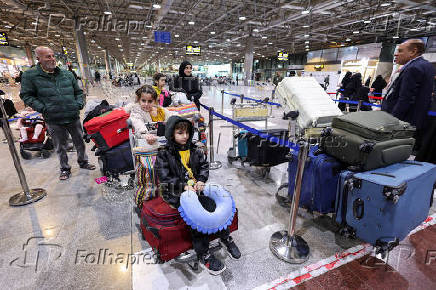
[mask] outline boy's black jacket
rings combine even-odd
[[[188,166],[190,167],[196,180],[198,181],[207,182],[209,175],[209,165],[203,151],[199,149],[192,143],[193,131],[192,122],[178,116],[171,116],[166,123],[165,135],[168,142],[164,150],[160,150],[156,158],[155,168],[159,181],[162,197],[169,204],[176,208],[180,207],[180,196],[183,192],[189,178],[186,168],[182,164],[179,151],[190,149],[190,157]],[[177,123],[184,122],[189,123],[189,129],[190,137],[186,145],[182,146],[174,142],[174,129]]]

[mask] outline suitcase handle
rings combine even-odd
[[[360,220],[364,215],[364,202],[362,199],[358,198],[353,203],[353,216],[358,220]]]
[[[424,165],[415,161],[404,161],[400,163],[405,164],[414,165],[422,166]]]

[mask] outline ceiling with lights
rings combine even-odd
[[[62,47],[66,47],[74,61],[75,41],[75,29],[82,29],[86,36],[91,63],[102,62],[106,48],[110,55],[123,63],[133,63],[137,66],[150,63],[173,64],[185,59],[185,45],[201,45],[201,56],[189,56],[188,58],[197,63],[220,63],[243,58],[247,39],[253,36],[254,42],[255,59],[275,55],[280,50],[296,53],[325,48],[386,41],[399,41],[399,39],[436,34],[436,1],[404,0],[387,1],[381,0],[314,0],[310,1],[290,0],[145,0],[134,1],[118,0],[89,0],[85,1],[73,0],[0,0],[0,30],[8,33],[10,45],[23,47],[25,44],[50,46],[61,53]],[[166,31],[171,33],[171,44],[154,42],[154,31]]]

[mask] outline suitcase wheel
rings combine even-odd
[[[45,159],[49,158],[51,155],[50,151],[43,149],[42,149],[41,153],[41,157]]]
[[[355,238],[355,230],[348,226],[344,226],[339,230],[339,234],[344,237],[346,238],[353,239]]]
[[[21,148],[20,149],[20,155],[21,155],[23,159],[28,160],[30,160],[32,158],[32,154],[28,152]]]

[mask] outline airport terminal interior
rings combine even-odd
[[[110,0],[0,0],[0,233],[0,288],[6,289],[338,289],[436,289],[436,75],[436,2],[431,0],[135,0],[116,1]]]

